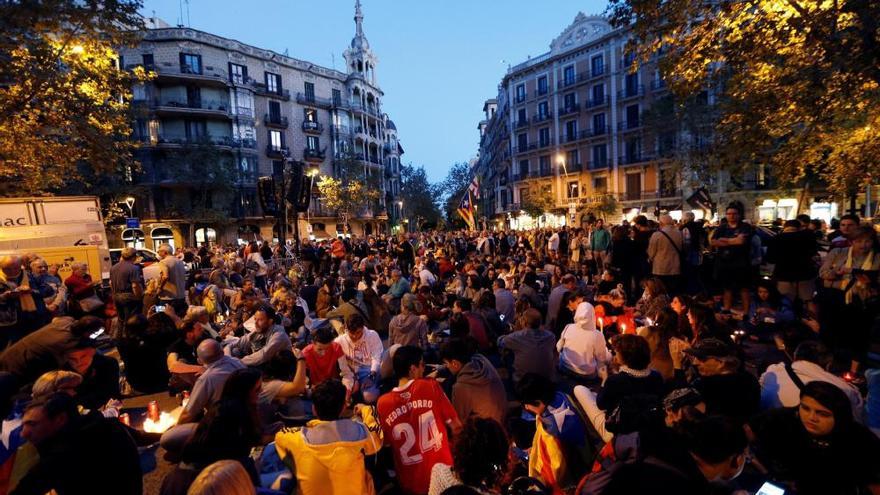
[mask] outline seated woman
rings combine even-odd
[[[290,414],[287,407],[289,399],[302,395],[306,389],[306,363],[301,351],[295,348],[295,352],[285,349],[281,351],[267,363],[263,369],[263,380],[258,399],[258,407],[264,435],[274,435],[283,426],[277,418],[277,413]]]
[[[456,435],[452,446],[453,466],[442,463],[435,464],[431,471],[429,495],[441,495],[451,487],[462,486],[474,488],[481,493],[500,493],[499,484],[507,471],[510,445],[503,426],[495,420],[471,415],[465,423],[460,432]]]
[[[663,379],[659,373],[649,368],[651,357],[650,349],[647,341],[638,335],[624,334],[616,337],[612,342],[614,353],[612,364],[617,367],[617,372],[607,377],[600,391],[596,394],[582,386],[575,387],[574,394],[601,438],[607,442],[614,435],[605,428],[606,415],[611,414],[618,405],[627,397],[640,396],[646,398],[651,396],[658,401],[663,397],[664,387]]]
[[[665,381],[673,380],[674,370],[673,362],[669,347],[671,339],[679,337],[678,330],[678,315],[673,309],[666,307],[659,311],[651,325],[640,327],[638,334],[647,340],[651,353],[650,369],[658,371]]]
[[[867,429],[853,420],[850,399],[837,387],[827,382],[813,381],[804,385],[800,395],[800,405],[795,408],[784,408],[767,411],[750,421],[747,428],[756,458],[776,483],[793,489],[800,495],[857,493],[880,493],[880,440]]]
[[[752,299],[746,320],[744,324],[753,334],[768,340],[786,323],[793,321],[795,317],[790,301],[779,293],[774,283],[768,280],[759,280],[756,292],[757,297]]]
[[[262,443],[260,422],[257,410],[258,397],[261,389],[261,376],[259,371],[245,367],[231,373],[224,385],[220,400],[210,407],[185,445],[181,457],[181,462],[163,481],[160,493],[164,495],[184,495],[201,470],[214,462],[225,459],[238,461],[245,467],[255,485],[259,484],[259,478],[253,461],[250,454],[252,448]]]
[[[641,297],[636,303],[636,316],[653,321],[662,308],[669,306],[670,302],[665,285],[659,278],[654,277],[650,277],[645,279],[642,283],[644,289]]]

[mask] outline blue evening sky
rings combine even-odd
[[[481,118],[483,101],[497,95],[497,86],[507,67],[548,51],[551,40],[570,24],[579,10],[588,15],[603,13],[606,0],[362,0],[365,34],[378,58],[377,79],[385,94],[384,109],[395,122],[404,151],[403,162],[424,165],[432,182],[442,180],[452,163],[470,160],[478,150],[479,138],[476,126]],[[354,34],[354,0],[256,0],[189,0],[189,19],[191,27],[278,52],[330,67],[344,70],[342,54]],[[143,15],[155,15],[174,26],[179,22],[182,0],[144,0]],[[183,24],[187,22],[186,7],[183,3]]]

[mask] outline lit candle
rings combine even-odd
[[[625,323],[621,323],[620,328],[621,326],[621,334],[625,334],[626,332],[626,325]]]
[[[604,333],[604,321],[602,317],[599,317],[598,320],[599,325],[600,329],[601,330],[599,331]]]

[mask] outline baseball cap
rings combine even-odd
[[[699,392],[696,389],[688,387],[676,389],[669,393],[663,400],[663,406],[667,409],[677,410],[686,406],[694,406],[704,401],[703,398]]]
[[[734,351],[730,345],[716,338],[708,338],[700,341],[692,347],[684,350],[685,353],[701,360],[714,357],[717,358],[729,357],[734,355]]]

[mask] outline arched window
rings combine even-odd
[[[202,245],[207,243],[212,244],[216,242],[216,236],[217,238],[216,230],[212,228],[200,228],[195,231],[196,245]]]

